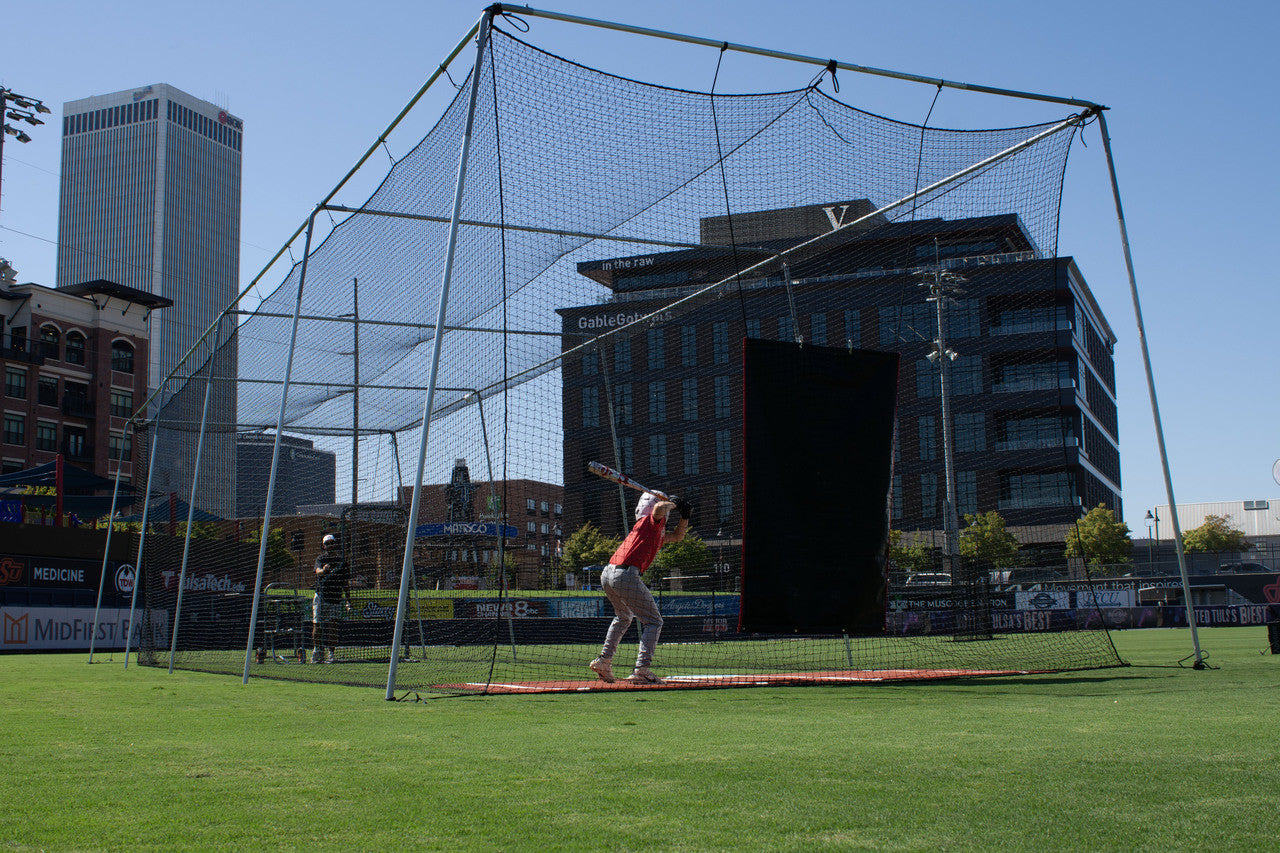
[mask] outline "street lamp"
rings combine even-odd
[[[1151,523],[1156,520],[1156,516],[1151,515],[1151,510],[1147,510],[1147,565],[1148,567],[1152,565],[1151,541]]]
[[[6,136],[14,136],[19,142],[28,143],[32,138],[22,130],[8,123],[10,119],[15,122],[22,121],[32,126],[44,125],[44,121],[38,118],[36,114],[48,114],[52,111],[38,99],[20,95],[5,87],[0,87],[0,120],[4,121],[0,135],[0,189],[2,189],[3,144]]]

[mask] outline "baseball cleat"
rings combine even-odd
[[[636,668],[634,672],[624,680],[632,683],[639,684],[658,684],[662,683],[662,679],[657,676],[649,667],[645,666]]]
[[[608,683],[612,683],[616,680],[612,672],[611,662],[601,658],[597,658],[590,662],[589,667],[602,680]]]

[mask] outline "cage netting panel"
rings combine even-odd
[[[596,460],[693,504],[690,535],[665,549],[645,575],[665,619],[654,667],[672,685],[701,686],[1069,670],[1119,665],[1084,566],[1067,564],[1063,540],[1084,508],[1120,505],[1112,333],[1076,264],[1058,251],[1058,214],[1065,164],[1080,118],[989,130],[931,128],[870,114],[789,77],[767,94],[708,94],[709,79],[672,89],[622,78],[556,57],[495,26],[478,69],[478,98],[445,324],[435,328],[470,82],[364,202],[318,217],[312,249],[261,302],[194,349],[150,415],[157,447],[143,576],[148,632],[143,662],[239,673],[248,655],[251,675],[386,685],[406,541],[413,543],[395,690],[448,691],[575,689],[592,686],[586,665],[597,653],[613,613],[598,575],[630,523],[638,495],[587,473]],[[855,635],[748,634],[738,627],[743,510],[742,355],[744,337],[893,353],[899,357],[885,614],[876,630]],[[441,351],[418,517],[409,519],[431,359],[439,335]],[[347,582],[315,603],[324,535],[330,534]],[[625,676],[637,639],[633,625],[614,664]],[[273,461],[277,460],[265,551],[260,547]],[[830,529],[830,550],[842,550],[847,530]],[[296,343],[290,352],[294,307],[300,297]],[[275,430],[291,358],[281,431]],[[194,522],[185,522],[194,483]]]

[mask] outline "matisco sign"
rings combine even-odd
[[[496,538],[500,536],[507,538],[515,538],[518,534],[517,527],[509,525],[500,525],[494,522],[451,522],[447,523],[420,524],[415,529],[415,538],[443,537],[448,536],[478,536]]]

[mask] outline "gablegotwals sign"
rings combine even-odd
[[[638,312],[634,313],[621,312],[616,314],[604,314],[593,316],[583,316],[578,318],[577,325],[579,330],[614,328],[628,325],[648,316],[647,314]],[[672,312],[668,311],[655,314],[648,319],[659,323],[668,321],[673,317]]]

